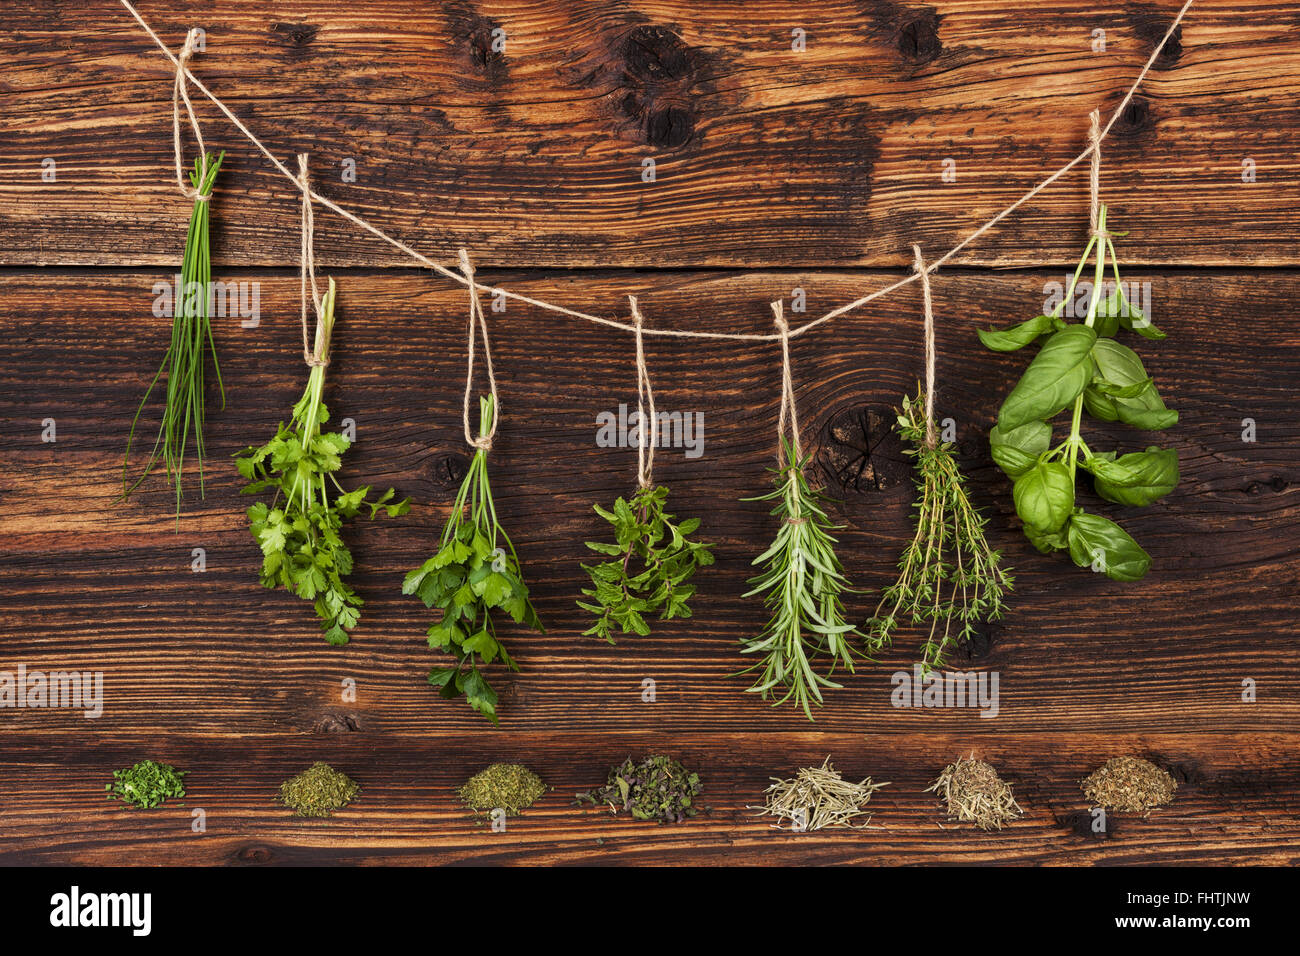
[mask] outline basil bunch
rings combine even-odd
[[[1051,312],[1003,330],[979,331],[982,343],[993,351],[1010,352],[1040,340],[1043,345],[1003,403],[990,437],[992,458],[1013,481],[1013,499],[1027,537],[1043,554],[1066,549],[1078,567],[1091,567],[1118,581],[1139,580],[1149,569],[1151,557],[1116,523],[1075,506],[1077,468],[1090,472],[1096,493],[1105,500],[1131,506],[1148,505],[1172,491],[1179,479],[1177,451],[1151,446],[1144,451],[1125,454],[1093,451],[1079,434],[1083,410],[1096,419],[1119,422],[1145,430],[1163,430],[1178,422],[1178,413],[1167,408],[1136,352],[1113,339],[1121,328],[1158,341],[1166,337],[1128,300],[1120,279],[1113,242],[1105,230],[1106,206],[1100,207],[1100,235],[1093,235],[1061,303]],[[1059,315],[1095,249],[1095,276],[1086,319],[1082,324],[1068,324]],[[1069,436],[1054,446],[1051,419],[1066,409],[1072,410]],[[1107,254],[1115,282],[1114,292],[1101,301]]]

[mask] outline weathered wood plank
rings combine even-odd
[[[355,418],[359,438],[345,468],[348,482],[394,486],[418,502],[410,517],[354,526],[355,581],[368,606],[350,647],[327,648],[304,601],[257,587],[258,552],[248,537],[230,452],[269,436],[301,389],[296,277],[240,274],[261,283],[262,324],[250,331],[231,318],[216,324],[230,404],[210,419],[211,484],[175,530],[167,489],[158,483],[125,505],[115,502],[126,429],[165,339],[167,321],[151,317],[153,273],[0,276],[0,458],[0,556],[6,585],[0,591],[0,667],[103,669],[108,701],[98,722],[66,711],[0,711],[8,730],[77,741],[90,729],[103,734],[294,734],[359,726],[368,736],[462,731],[483,742],[497,737],[460,702],[440,702],[423,682],[436,657],[423,644],[427,612],[397,591],[402,574],[430,553],[466,457],[459,422],[464,370],[464,294],[417,273],[341,273],[340,320],[328,398],[335,415]],[[1034,552],[1016,528],[1007,480],[989,462],[984,433],[1025,358],[982,352],[974,328],[1035,312],[1050,274],[938,276],[940,413],[953,417],[974,493],[1018,577],[1012,612],[973,649],[973,665],[1001,673],[1000,716],[892,707],[890,674],[911,664],[920,636],[908,634],[876,664],[865,665],[818,715],[817,729],[836,732],[1015,731],[1167,733],[1230,729],[1270,734],[1293,729],[1300,710],[1295,618],[1300,429],[1293,412],[1300,337],[1275,311],[1296,286],[1294,273],[1145,274],[1167,341],[1138,347],[1181,423],[1164,436],[1106,430],[1094,447],[1170,442],[1182,455],[1182,485],[1156,507],[1115,511],[1155,559],[1149,577],[1125,587]],[[764,491],[774,446],[779,351],[775,346],[651,339],[647,350],[660,409],[704,413],[704,457],[664,448],[655,461],[678,514],[702,516],[720,561],[701,578],[694,618],[612,647],[580,637],[583,541],[602,533],[590,507],[632,489],[635,452],[595,447],[595,415],[636,399],[630,336],[514,306],[491,319],[505,418],[491,459],[499,509],[520,551],[549,634],[507,636],[524,673],[499,679],[506,732],[775,732],[805,729],[804,718],[744,694],[735,642],[762,624],[762,610],[741,596],[751,560],[773,533],[763,504],[737,500]],[[907,535],[911,494],[905,458],[882,422],[920,373],[918,299],[914,289],[870,306],[792,344],[804,435],[840,503],[844,561],[854,582],[871,591],[885,585]],[[771,318],[765,302],[800,285],[811,313],[890,278],[815,274],[554,277],[486,272],[485,279],[531,295],[613,304],[635,291],[650,323],[762,332]],[[340,703],[339,680],[356,678],[359,701]],[[207,549],[207,573],[189,572],[193,547]],[[642,679],[657,680],[658,703],[641,703]],[[1258,681],[1259,702],[1241,703],[1243,679]],[[56,420],[58,443],[39,441],[44,418]],[[1242,419],[1257,422],[1258,441],[1242,442]],[[875,605],[866,594],[849,602],[862,615]]]
[[[517,266],[897,266],[910,261],[910,243],[944,250],[1081,150],[1088,111],[1114,109],[1179,6],[1106,3],[1080,11],[1043,0],[1018,5],[1015,16],[988,0],[915,5],[858,2],[691,4],[447,3],[414,15],[406,2],[362,0],[344,5],[228,0],[196,12],[142,0],[142,14],[177,48],[188,26],[205,26],[209,42],[194,68],[283,161],[309,149],[320,190],[430,254],[449,261],[464,244],[485,264]],[[0,26],[5,108],[0,114],[0,264],[168,264],[179,253],[186,216],[172,173],[169,64],[115,0],[92,0],[75,8],[43,0],[8,8]],[[1300,23],[1293,4],[1202,2],[1197,4],[1106,145],[1103,187],[1117,227],[1132,230],[1131,261],[1190,264],[1297,264],[1292,224],[1300,213],[1294,144],[1300,132]],[[216,199],[215,253],[226,264],[293,264],[298,246],[295,192],[205,100],[198,106],[211,146],[230,150]],[[1065,262],[1073,256],[1084,226],[1085,172],[1082,167],[969,250],[965,262],[1009,266]],[[328,266],[406,264],[408,260],[329,213],[319,217],[319,256]],[[645,159],[656,160],[656,182],[641,182]],[[57,182],[41,182],[45,159],[56,162]],[[795,29],[806,30],[806,52],[791,50]],[[356,183],[340,181],[346,160],[356,163]],[[490,48],[497,28],[506,31],[505,52]],[[956,181],[942,182],[945,159],[955,162]],[[1097,29],[1106,32],[1105,53],[1091,50]],[[1248,159],[1259,181],[1241,182]]]
[[[1300,859],[1300,832],[1291,797],[1300,787],[1300,742],[1294,734],[973,734],[931,731],[904,736],[804,733],[675,735],[535,732],[507,735],[436,734],[418,740],[362,733],[321,737],[168,735],[158,739],[96,734],[77,740],[6,733],[0,752],[0,864],[419,864],[468,862],[506,864],[807,864],[812,862],[869,865],[933,863],[1295,865]],[[674,826],[637,823],[602,810],[572,806],[573,794],[602,782],[606,768],[627,754],[672,753],[701,774],[709,814]],[[821,762],[828,752],[844,776],[890,783],[872,797],[872,830],[781,833],[747,809],[760,802],[769,777]],[[1013,787],[1026,815],[998,833],[946,822],[935,796],[923,792],[946,763],[972,752],[992,762]],[[1140,754],[1167,768],[1180,783],[1174,802],[1145,816],[1111,813],[1098,834],[1078,782],[1109,756]],[[502,833],[493,833],[462,810],[455,789],[480,768],[497,760],[528,763],[554,789]],[[363,787],[357,803],[328,820],[298,820],[272,802],[280,782],[320,758],[352,775]],[[105,799],[103,787],[112,770],[149,756],[189,769],[185,806],[135,812]],[[194,808],[205,810],[207,831],[197,835],[190,827]]]

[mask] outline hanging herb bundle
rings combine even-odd
[[[345,645],[359,618],[363,600],[344,581],[353,569],[352,555],[340,536],[344,522],[369,507],[372,520],[382,508],[391,518],[409,511],[409,501],[393,502],[393,489],[369,502],[370,485],[346,492],[335,476],[351,443],[344,434],[320,430],[330,417],[322,398],[335,316],[336,284],[331,277],[319,311],[314,352],[308,357],[311,370],[305,392],[294,406],[289,422],[279,424],[275,437],[262,447],[250,447],[236,455],[239,474],[250,483],[242,491],[249,495],[275,489],[272,503],[258,502],[247,509],[251,532],[264,554],[260,577],[264,588],[282,587],[313,603],[326,639],[332,645]]]
[[[417,595],[427,607],[441,609],[441,619],[427,628],[429,647],[453,654],[455,666],[433,668],[427,679],[446,699],[464,695],[472,708],[496,724],[498,696],[479,670],[499,658],[509,670],[518,671],[518,666],[499,639],[492,611],[503,611],[516,622],[544,633],[544,628],[530,601],[515,548],[497,518],[487,471],[487,448],[479,447],[475,452],[441,536],[439,551],[405,577],[402,593]],[[480,398],[480,434],[492,432],[494,403],[491,397]]]
[[[216,155],[206,154],[196,159],[189,177],[195,195],[180,272],[180,285],[173,303],[172,337],[156,373],[147,388],[131,424],[123,464],[123,499],[129,496],[160,463],[168,482],[174,485],[178,521],[183,498],[182,477],[187,446],[192,442],[198,467],[200,496],[204,490],[206,365],[210,356],[223,408],[225,397],[210,322],[211,263],[210,258],[210,198],[225,152]],[[165,380],[164,407],[158,433],[141,473],[132,481],[130,477],[130,460],[136,429],[143,411],[160,380]]]
[[[781,451],[778,468],[774,469],[774,489],[769,494],[745,500],[776,501],[771,513],[780,523],[773,545],[753,560],[754,565],[765,565],[765,570],[748,581],[753,587],[744,596],[762,595],[771,616],[759,636],[742,639],[741,653],[761,658],[742,673],[760,672],[748,692],[757,693],[777,706],[791,699],[812,720],[811,703],[822,704],[822,689],[842,687],[828,676],[841,664],[851,673],[854,669],[849,637],[860,632],[846,620],[840,594],[850,589],[835,551],[834,527],[824,511],[824,496],[809,483],[806,473],[809,457],[801,454],[788,347],[788,330],[779,301],[772,303],[781,337],[783,361],[783,391],[778,431]],[[824,654],[832,660],[827,676],[818,672],[813,661]],[[790,438],[786,434],[787,417],[790,423]]]
[[[980,331],[981,341],[992,350],[1007,352],[1041,340],[1042,347],[1003,403],[990,437],[992,458],[1013,481],[1013,500],[1027,537],[1042,554],[1066,549],[1078,567],[1091,567],[1117,581],[1137,581],[1148,572],[1151,557],[1116,523],[1075,506],[1077,469],[1091,473],[1095,492],[1106,501],[1133,506],[1148,505],[1172,491],[1180,478],[1177,451],[1151,446],[1144,451],[1124,454],[1093,450],[1081,435],[1083,412],[1103,421],[1116,421],[1145,430],[1164,430],[1177,422],[1178,412],[1167,409],[1136,352],[1113,339],[1122,328],[1154,340],[1165,337],[1127,297],[1119,275],[1113,241],[1106,231],[1106,206],[1101,205],[1098,225],[1062,300],[1052,312],[1000,331]],[[1066,323],[1059,315],[1095,251],[1094,286],[1084,322]],[[1053,444],[1053,417],[1070,408],[1070,432],[1060,444]],[[1115,283],[1115,290],[1105,299],[1101,296],[1108,256]]]
[[[701,524],[695,517],[675,523],[675,516],[666,512],[669,489],[652,482],[656,414],[644,357],[641,316],[634,297],[629,297],[636,330],[636,351],[638,375],[638,487],[630,502],[619,496],[612,511],[594,505],[594,510],[613,526],[615,542],[586,542],[586,548],[611,559],[598,564],[581,564],[594,586],[581,591],[588,601],[577,601],[579,607],[596,615],[596,621],[582,636],[597,636],[614,645],[613,629],[645,636],[651,632],[646,617],[657,612],[661,620],[692,616],[688,602],[696,591],[690,580],[701,567],[711,565],[714,561],[709,544],[688,540]]]
[[[926,387],[911,401],[905,396],[895,424],[917,471],[916,533],[898,562],[900,575],[885,591],[868,626],[868,646],[873,651],[890,644],[894,630],[900,623],[931,623],[922,652],[922,673],[944,666],[949,648],[974,638],[978,622],[996,620],[1002,615],[1004,593],[1011,590],[1013,579],[1000,565],[1000,553],[990,548],[983,532],[987,521],[971,503],[950,443],[941,440],[934,423],[935,351],[933,308],[927,268],[918,245],[914,246],[915,268],[922,285],[925,327]]]

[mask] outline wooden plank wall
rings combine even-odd
[[[503,677],[500,730],[428,690],[424,608],[397,593],[401,575],[430,553],[468,458],[460,430],[466,295],[324,210],[317,215],[317,260],[340,284],[340,317],[327,401],[358,426],[347,479],[397,489],[417,502],[409,517],[351,528],[365,615],[348,648],[326,647],[304,602],[260,588],[230,453],[268,437],[299,392],[297,196],[206,100],[196,104],[210,145],[229,150],[213,206],[216,277],[259,285],[260,324],[216,323],[229,403],[210,420],[211,483],[175,526],[165,486],[117,502],[124,434],[165,343],[168,321],[152,316],[153,284],[175,272],[187,216],[171,172],[169,65],[117,2],[94,0],[74,10],[51,0],[0,12],[0,563],[0,668],[103,670],[107,701],[97,721],[66,710],[0,710],[0,860],[7,863],[850,862],[1296,862],[1300,667],[1296,662],[1300,334],[1288,317],[1297,282],[1300,13],[1283,3],[1197,3],[1106,144],[1102,183],[1128,277],[1150,285],[1154,317],[1170,338],[1138,347],[1180,422],[1166,437],[1181,454],[1183,482],[1166,500],[1121,519],[1155,559],[1143,583],[1120,586],[1028,547],[983,436],[1025,358],[983,352],[973,330],[1030,316],[1080,252],[1088,221],[1083,169],[1042,193],[935,277],[941,415],[952,416],[973,492],[1017,576],[1013,607],[959,662],[1001,675],[1000,713],[894,708],[890,675],[913,662],[915,633],[849,679],[812,723],[744,694],[737,641],[763,624],[762,609],[741,598],[750,563],[773,533],[761,494],[774,450],[780,354],[772,344],[649,339],[648,357],[660,408],[704,413],[704,457],[663,449],[655,462],[679,515],[700,515],[720,560],[701,577],[694,617],[611,647],[581,637],[582,542],[602,533],[591,507],[632,489],[635,452],[595,446],[595,415],[636,399],[630,337],[514,303],[490,319],[505,416],[491,462],[498,499],[549,633],[509,635],[523,673]],[[486,282],[597,314],[624,317],[631,292],[652,326],[767,333],[769,300],[805,290],[809,318],[902,276],[914,241],[935,256],[1082,149],[1088,110],[1113,110],[1177,10],[1171,3],[1075,8],[1035,0],[1012,16],[994,3],[572,3],[275,3],[217,0],[185,10],[145,1],[140,12],[174,45],[193,24],[208,32],[193,69],[283,159],[310,150],[319,190],[443,262],[466,245]],[[884,586],[908,535],[911,477],[887,416],[921,372],[919,294],[910,286],[796,340],[792,348],[803,434],[836,505],[847,572],[866,591]],[[875,798],[877,830],[816,835],[778,834],[748,812],[768,780],[829,755],[846,774],[891,781]],[[624,755],[674,752],[703,774],[711,814],[678,827],[637,825],[569,804]],[[1028,813],[999,835],[948,826],[925,788],[945,763],[971,751],[996,762]],[[1148,755],[1181,782],[1174,806],[1094,833],[1077,781],[1109,755]],[[505,834],[488,833],[457,809],[455,787],[498,758],[530,763],[555,789]],[[102,798],[109,771],[150,756],[191,770],[189,806],[208,810],[208,833],[192,833],[188,808],[133,814]],[[279,781],[321,758],[363,783],[360,803],[330,822],[298,822],[270,803]],[[1141,448],[1146,436],[1100,427],[1094,447]],[[192,548],[205,549],[207,572],[191,573]]]

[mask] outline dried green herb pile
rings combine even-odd
[[[105,785],[108,799],[119,799],[140,809],[153,809],[169,798],[183,798],[185,794],[183,778],[188,771],[179,771],[171,765],[156,763],[150,760],[144,760],[129,768],[113,771],[113,782]]]
[[[1001,779],[994,768],[985,761],[959,758],[956,762],[947,766],[926,792],[935,792],[943,801],[950,819],[974,824],[984,830],[1001,829],[1003,825],[1023,815],[1023,810],[1016,801],[1011,786]]]
[[[1110,759],[1081,782],[1081,788],[1093,805],[1112,810],[1144,813],[1171,802],[1178,784],[1169,773],[1147,760],[1129,756]]]
[[[698,774],[687,770],[679,761],[663,755],[653,755],[635,764],[630,757],[621,764],[612,768],[603,787],[575,795],[577,803],[606,804],[613,812],[628,811],[635,820],[653,820],[663,823],[680,823],[700,812],[696,800],[703,788]]]
[[[327,817],[351,803],[360,794],[360,788],[351,778],[322,762],[318,762],[281,785],[278,801],[295,811],[295,815],[305,817]]]
[[[773,828],[787,829],[781,825],[782,819],[790,824],[788,829],[808,831],[830,828],[865,828],[870,824],[871,814],[864,809],[874,792],[889,784],[876,784],[868,777],[857,783],[846,780],[832,767],[829,755],[820,767],[801,768],[792,779],[772,778],[774,782],[765,792],[765,804],[755,810],[778,819]],[[852,822],[864,817],[860,823]]]
[[[498,763],[491,765],[469,779],[458,791],[466,807],[481,814],[497,809],[504,810],[507,816],[516,816],[537,801],[548,789],[539,776],[523,765]]]

